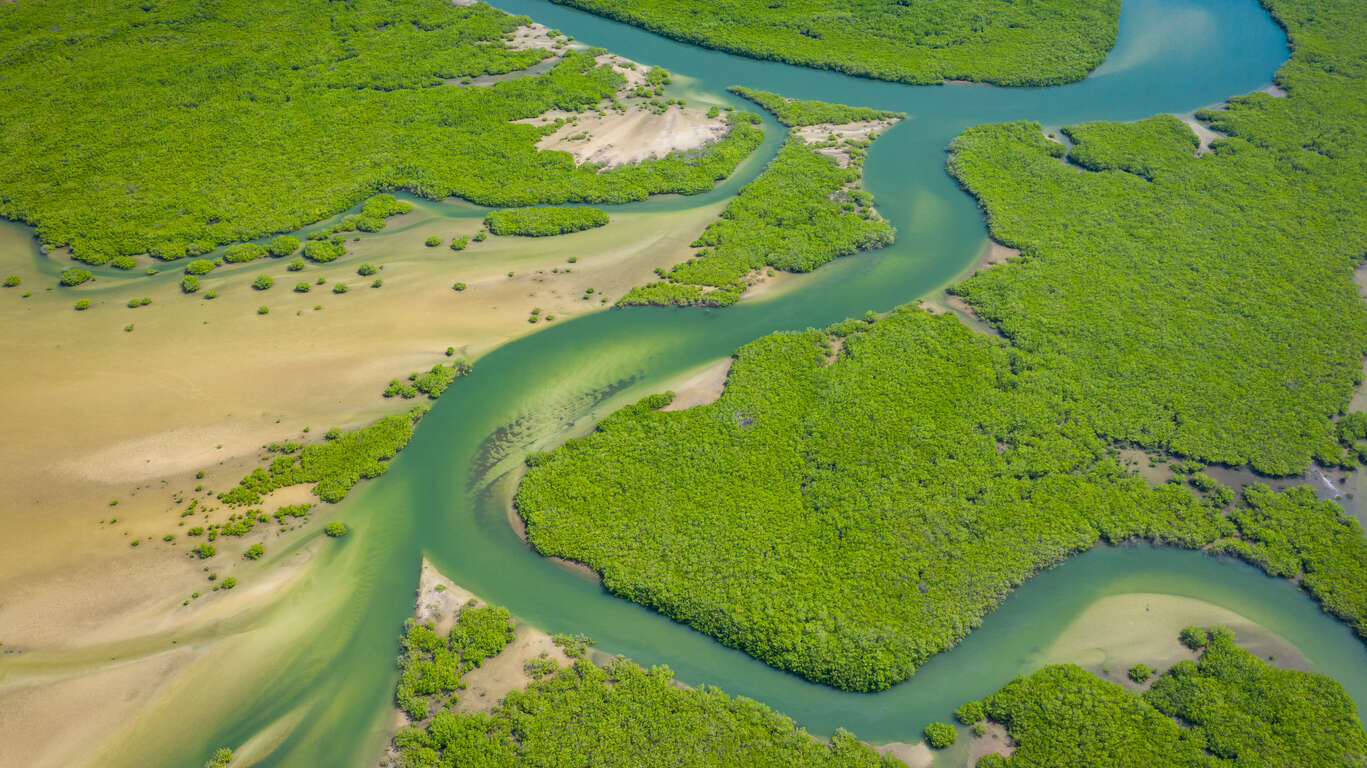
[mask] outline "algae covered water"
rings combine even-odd
[[[488,354],[443,396],[385,478],[362,485],[330,515],[353,525],[354,534],[322,554],[290,599],[300,612],[283,630],[299,637],[211,733],[166,733],[147,749],[192,763],[218,745],[240,745],[273,725],[286,723],[265,766],[372,765],[390,726],[398,628],[411,612],[420,556],[427,555],[456,582],[547,631],[587,633],[604,651],[626,655],[643,664],[668,664],[685,683],[714,685],[762,701],[821,736],[843,726],[870,741],[915,740],[925,723],[999,687],[1029,667],[1083,609],[1105,595],[1148,592],[1194,597],[1227,608],[1271,630],[1295,646],[1314,669],[1333,675],[1361,702],[1367,701],[1367,651],[1349,631],[1285,581],[1270,579],[1252,568],[1187,552],[1142,547],[1094,550],[1028,582],[956,649],[934,659],[907,682],[880,694],[847,694],[781,673],[648,610],[608,595],[595,580],[535,555],[513,534],[506,507],[523,455],[589,429],[597,418],[768,332],[813,327],[909,302],[945,286],[972,264],[986,237],[981,213],[944,170],[946,145],[969,125],[1016,119],[1038,120],[1049,127],[1093,120],[1133,120],[1161,112],[1186,113],[1265,86],[1288,53],[1283,33],[1254,0],[1126,0],[1116,47],[1105,65],[1083,83],[1041,90],[978,86],[902,86],[752,60],[678,44],[627,26],[537,0],[498,2],[585,42],[676,73],[678,96],[698,95],[752,108],[724,93],[733,84],[799,97],[903,111],[910,117],[875,142],[866,165],[866,185],[900,234],[894,247],[837,261],[797,280],[790,291],[720,310],[640,308],[599,313],[546,329]],[[635,211],[684,209],[731,195],[777,150],[782,129],[766,117],[767,140],[758,157],[718,190],[696,198],[667,197],[620,207]],[[450,203],[450,216],[471,216],[469,207]]]

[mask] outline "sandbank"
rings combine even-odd
[[[676,397],[660,411],[677,411],[716,401],[723,393],[728,375],[734,359],[729,357],[708,364],[673,389]]]
[[[590,163],[613,167],[666,156],[673,152],[699,149],[722,138],[728,132],[728,124],[722,116],[708,117],[705,111],[696,108],[671,106],[661,114],[639,106],[633,106],[621,113],[612,110],[601,116],[594,113],[584,113],[571,116],[558,113],[550,113],[531,120],[532,124],[543,124],[566,118],[565,124],[539,141],[537,149],[571,152],[577,164]]]
[[[790,134],[810,145],[830,141],[833,135],[838,141],[863,141],[875,139],[879,134],[898,123],[901,119],[887,119],[883,120],[859,121],[841,124],[825,123],[791,128]],[[821,154],[835,158],[841,168],[849,167],[850,159],[848,148],[841,145],[817,149]]]

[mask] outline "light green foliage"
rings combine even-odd
[[[940,722],[934,722],[927,725],[923,731],[923,737],[929,746],[936,749],[943,749],[953,745],[957,738],[957,731],[951,724]]]
[[[343,294],[348,292],[349,288],[347,284],[343,283],[337,283],[333,285],[332,292],[335,294]]]
[[[253,281],[252,286],[255,290],[262,291],[267,290],[274,285],[274,279],[268,275],[262,274],[256,277]]]
[[[425,245],[428,247],[436,247],[440,245],[442,241],[440,237],[435,235],[428,237],[425,241]]]
[[[375,274],[378,270],[374,265],[368,262],[364,262],[357,269],[357,274],[360,276],[370,276]]]
[[[459,292],[466,290],[467,284],[463,282],[455,282],[452,287],[454,291]]]
[[[812,100],[789,99],[778,94],[733,85],[731,91],[758,104],[775,115],[779,122],[789,127],[814,125],[825,123],[840,124],[858,121],[893,120],[904,118],[905,113],[860,107],[855,107]]]
[[[514,637],[513,623],[507,609],[491,606],[477,607],[471,602],[460,609],[453,627],[445,638],[437,634],[432,626],[410,620],[406,622],[399,663],[400,675],[395,694],[395,702],[413,721],[421,721],[434,711],[439,711],[449,702],[453,702],[463,675],[499,653]]]
[[[86,299],[79,299],[75,304],[75,309],[78,311],[84,311],[90,308],[91,304],[90,300]]]
[[[985,701],[988,717],[1005,725],[1017,746],[1012,757],[991,764],[1004,768],[1103,765],[1118,768],[1148,768],[1152,766],[1188,766],[1199,768],[1290,765],[1305,766],[1360,766],[1367,757],[1367,737],[1357,716],[1355,704],[1339,684],[1320,674],[1274,668],[1235,644],[1233,633],[1216,627],[1199,662],[1181,661],[1158,679],[1141,697],[1072,665],[1047,667],[1028,677],[1018,678]]]
[[[297,237],[286,235],[281,235],[272,239],[265,248],[271,257],[281,257],[290,256],[298,250],[300,246],[300,241]]]
[[[286,518],[302,518],[307,517],[314,505],[311,503],[282,506],[276,509],[273,516],[281,526],[285,526],[287,522]]]
[[[604,669],[584,660],[508,695],[505,702],[488,715],[440,711],[426,724],[404,728],[393,740],[405,766],[510,766],[592,765],[598,768],[638,768],[642,766],[685,765],[695,768],[735,768],[739,766],[784,766],[788,768],[890,768],[903,765],[894,758],[881,756],[842,729],[827,743],[819,742],[789,720],[752,699],[730,697],[716,688],[684,689],[671,684],[672,673],[663,666],[647,670],[620,657]]]
[[[759,130],[736,131],[700,157],[672,157],[611,170],[577,166],[569,153],[536,151],[543,128],[509,122],[555,109],[578,111],[612,97],[624,79],[587,52],[569,51],[547,72],[482,87],[445,87],[446,79],[521,70],[553,55],[539,48],[517,51],[502,45],[503,35],[531,20],[506,14],[482,3],[462,8],[442,0],[362,0],[318,6],[286,0],[226,0],[206,9],[192,3],[83,3],[63,1],[7,4],[0,19],[1,125],[28,127],[7,133],[7,149],[0,161],[0,214],[34,223],[44,244],[71,246],[74,257],[93,263],[144,252],[167,260],[206,253],[216,246],[296,229],[350,208],[380,189],[402,189],[434,200],[457,195],[487,205],[640,200],[653,193],[706,191],[758,145]],[[348,225],[368,232],[384,225],[373,210],[365,210]]]
[[[1090,124],[1076,128],[1070,158],[1097,171],[1085,172],[1057,160],[1066,151],[1029,122],[971,128],[953,143],[950,170],[983,204],[995,239],[1022,251],[1022,258],[972,277],[955,290],[1037,364],[1035,378],[1077,404],[1075,413],[1109,437],[1210,462],[1245,464],[1267,474],[1296,474],[1316,456],[1331,458],[1339,450],[1333,422],[1358,380],[1367,341],[1367,312],[1351,277],[1367,246],[1367,218],[1349,214],[1367,194],[1367,63],[1360,57],[1367,21],[1357,3],[1267,0],[1266,4],[1288,28],[1296,50],[1277,77],[1287,99],[1258,92],[1231,100],[1227,110],[1201,113],[1213,127],[1232,136],[1215,142],[1212,155],[1195,158],[1193,141],[1168,117],[1126,125]]]
[[[243,555],[245,559],[254,560],[261,558],[264,554],[264,546],[259,543],[252,545],[245,550]]]
[[[310,284],[304,281],[296,283],[293,290],[297,293],[305,293],[310,292],[311,288]]]
[[[267,256],[267,248],[255,243],[239,243],[224,249],[223,260],[230,263],[245,263]]]
[[[1129,679],[1136,683],[1142,684],[1151,678],[1156,671],[1146,664],[1141,663],[1133,666],[1127,672]]]
[[[82,284],[92,279],[94,275],[90,271],[78,268],[71,268],[62,272],[59,279],[60,284],[66,286],[74,286]]]
[[[130,256],[120,256],[112,259],[109,263],[113,267],[124,270],[130,270],[136,268],[137,264],[136,259]]]
[[[229,576],[224,579],[221,584],[221,588],[225,590],[231,589],[235,587],[237,583],[237,578]]]
[[[581,634],[570,635],[566,634],[557,634],[552,636],[553,643],[562,649],[567,656],[572,659],[584,657],[593,641],[585,635]]]
[[[216,750],[208,761],[205,763],[204,768],[226,768],[230,763],[233,757],[233,750],[225,747]]]
[[[269,307],[265,305],[262,305],[257,307],[257,315],[267,315],[270,311]]]
[[[206,259],[198,259],[190,262],[186,265],[185,271],[187,275],[201,276],[213,271],[217,266],[216,262]]]
[[[301,271],[306,267],[306,263],[302,258],[296,257],[291,259],[287,266],[287,270],[293,272]]]
[[[349,532],[348,526],[340,522],[335,521],[327,524],[324,529],[324,533],[331,538],[338,538],[346,536]]]
[[[183,276],[181,283],[181,288],[184,293],[188,294],[197,292],[200,288],[200,282],[198,277],[192,274],[188,274]]]
[[[426,373],[415,372],[409,375],[407,385],[397,379],[392,380],[383,393],[384,397],[400,396],[406,399],[414,398],[420,393],[428,395],[432,399],[438,399],[455,379],[467,374],[472,370],[470,364],[462,360],[457,360],[449,366],[438,364]]]
[[[17,275],[9,275],[4,279],[3,286],[8,288],[11,287],[17,287],[21,282],[21,278]]]
[[[259,503],[263,495],[278,488],[304,483],[314,483],[313,493],[328,502],[339,502],[360,479],[378,477],[388,469],[387,462],[411,439],[414,427],[425,411],[416,407],[407,413],[389,416],[360,429],[338,433],[337,437],[318,444],[304,446],[297,454],[278,455],[267,467],[259,467],[242,479],[237,487],[219,494],[219,499],[232,506],[238,506]]]
[[[1007,0],[961,0],[957,2],[858,0],[700,0],[684,3],[667,0],[553,0],[643,27],[679,40],[759,58],[908,83],[933,83],[948,79],[976,80],[1006,85],[1046,85],[1078,80],[1102,62],[1117,35],[1120,0],[1035,0],[1026,3]]]
[[[864,154],[871,141],[847,142],[841,147],[850,157],[849,167],[841,168],[836,160],[817,150],[831,143],[813,145],[791,136],[771,164],[730,203],[717,221],[710,224],[693,246],[701,248],[694,258],[675,266],[661,281],[634,288],[617,304],[691,304],[726,306],[736,302],[747,287],[752,271],[768,266],[792,272],[808,272],[837,257],[892,244],[896,230],[875,213],[872,196],[860,189]],[[790,102],[797,113],[826,109],[852,109],[818,102]]]
[[[565,234],[603,226],[609,222],[609,215],[600,209],[581,207],[539,207],[493,211],[486,215],[484,222],[489,231],[496,235],[512,235],[538,237]]]
[[[216,555],[216,547],[212,544],[206,542],[198,545],[191,550],[191,553],[200,559],[206,559]]]
[[[449,245],[450,249],[454,251],[462,251],[469,245],[469,239],[467,236],[461,235],[452,238]]]
[[[985,717],[984,707],[981,701],[969,701],[955,711],[955,716],[958,721],[965,725],[971,725],[977,723]]]

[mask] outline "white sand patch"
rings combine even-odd
[[[933,764],[935,757],[933,751],[923,742],[912,744],[892,742],[874,748],[878,753],[891,756],[900,760],[909,768],[928,768]]]
[[[539,48],[559,53],[568,50],[585,50],[587,47],[579,43],[571,42],[568,37],[539,23],[534,23],[530,25],[518,27],[511,32],[511,39],[505,39],[505,46],[514,50],[529,50],[535,48]]]
[[[1195,133],[1200,142],[1195,154],[1199,157],[1209,153],[1211,143],[1224,137],[1224,135],[1212,129],[1206,124],[1197,119],[1193,113],[1176,115],[1183,122]]]
[[[588,163],[603,164],[607,167],[639,163],[648,159],[665,157],[673,152],[696,150],[722,138],[728,132],[728,122],[720,115],[710,118],[703,110],[671,107],[661,114],[639,107],[631,107],[624,113],[611,111],[601,116],[595,113],[552,113],[520,122],[541,125],[552,123],[557,119],[566,119],[565,124],[538,142],[537,149],[569,151],[579,164]]]
[[[672,389],[675,393],[675,399],[669,404],[660,410],[664,411],[677,411],[716,401],[723,393],[726,381],[733,359],[728,357],[708,365],[700,371]]]
[[[819,144],[834,140],[842,143],[847,140],[862,141],[875,139],[879,134],[901,121],[898,119],[885,119],[887,120],[859,121],[842,124],[825,123],[793,128],[789,134],[810,144]],[[850,166],[850,159],[847,149],[839,144],[831,147],[822,147],[817,151],[835,158],[842,168]]]

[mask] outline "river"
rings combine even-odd
[[[351,524],[355,533],[324,552],[290,600],[296,611],[287,621],[306,639],[290,646],[212,732],[168,733],[149,749],[193,763],[218,745],[239,745],[274,722],[297,721],[263,766],[368,766],[379,751],[390,725],[398,631],[411,610],[420,557],[428,556],[455,581],[546,631],[587,633],[603,651],[624,654],[643,664],[667,664],[688,684],[710,684],[766,703],[822,737],[843,726],[869,741],[917,740],[922,726],[1038,665],[1040,655],[1086,606],[1109,594],[1154,593],[1194,597],[1242,615],[1291,643],[1311,667],[1338,678],[1360,704],[1367,701],[1367,651],[1344,625],[1329,617],[1289,582],[1271,579],[1247,566],[1194,553],[1146,547],[1098,548],[1034,579],[1015,593],[957,648],[934,659],[911,680],[880,694],[847,694],[782,673],[643,608],[608,595],[598,582],[535,555],[513,534],[506,507],[523,455],[587,430],[600,417],[771,331],[819,326],[872,309],[882,311],[939,290],[970,268],[986,239],[981,212],[944,171],[946,145],[972,124],[1030,118],[1050,127],[1097,119],[1134,120],[1161,112],[1183,114],[1268,85],[1288,53],[1284,34],[1254,0],[1125,0],[1118,43],[1103,67],[1082,83],[1040,90],[962,85],[911,87],[756,61],[679,44],[633,28],[537,0],[505,0],[498,7],[530,16],[579,40],[676,73],[672,96],[706,96],[754,109],[724,92],[733,83],[803,98],[905,111],[910,117],[878,139],[867,161],[867,184],[882,214],[900,230],[894,247],[837,261],[797,280],[791,290],[722,310],[644,308],[600,313],[557,325],[493,351],[443,396],[384,478],[363,484],[328,516]],[[766,117],[767,139],[759,154],[716,191],[695,198],[665,197],[617,209],[663,211],[704,204],[734,194],[778,148],[783,129]],[[421,204],[456,218],[479,214],[461,203]]]

